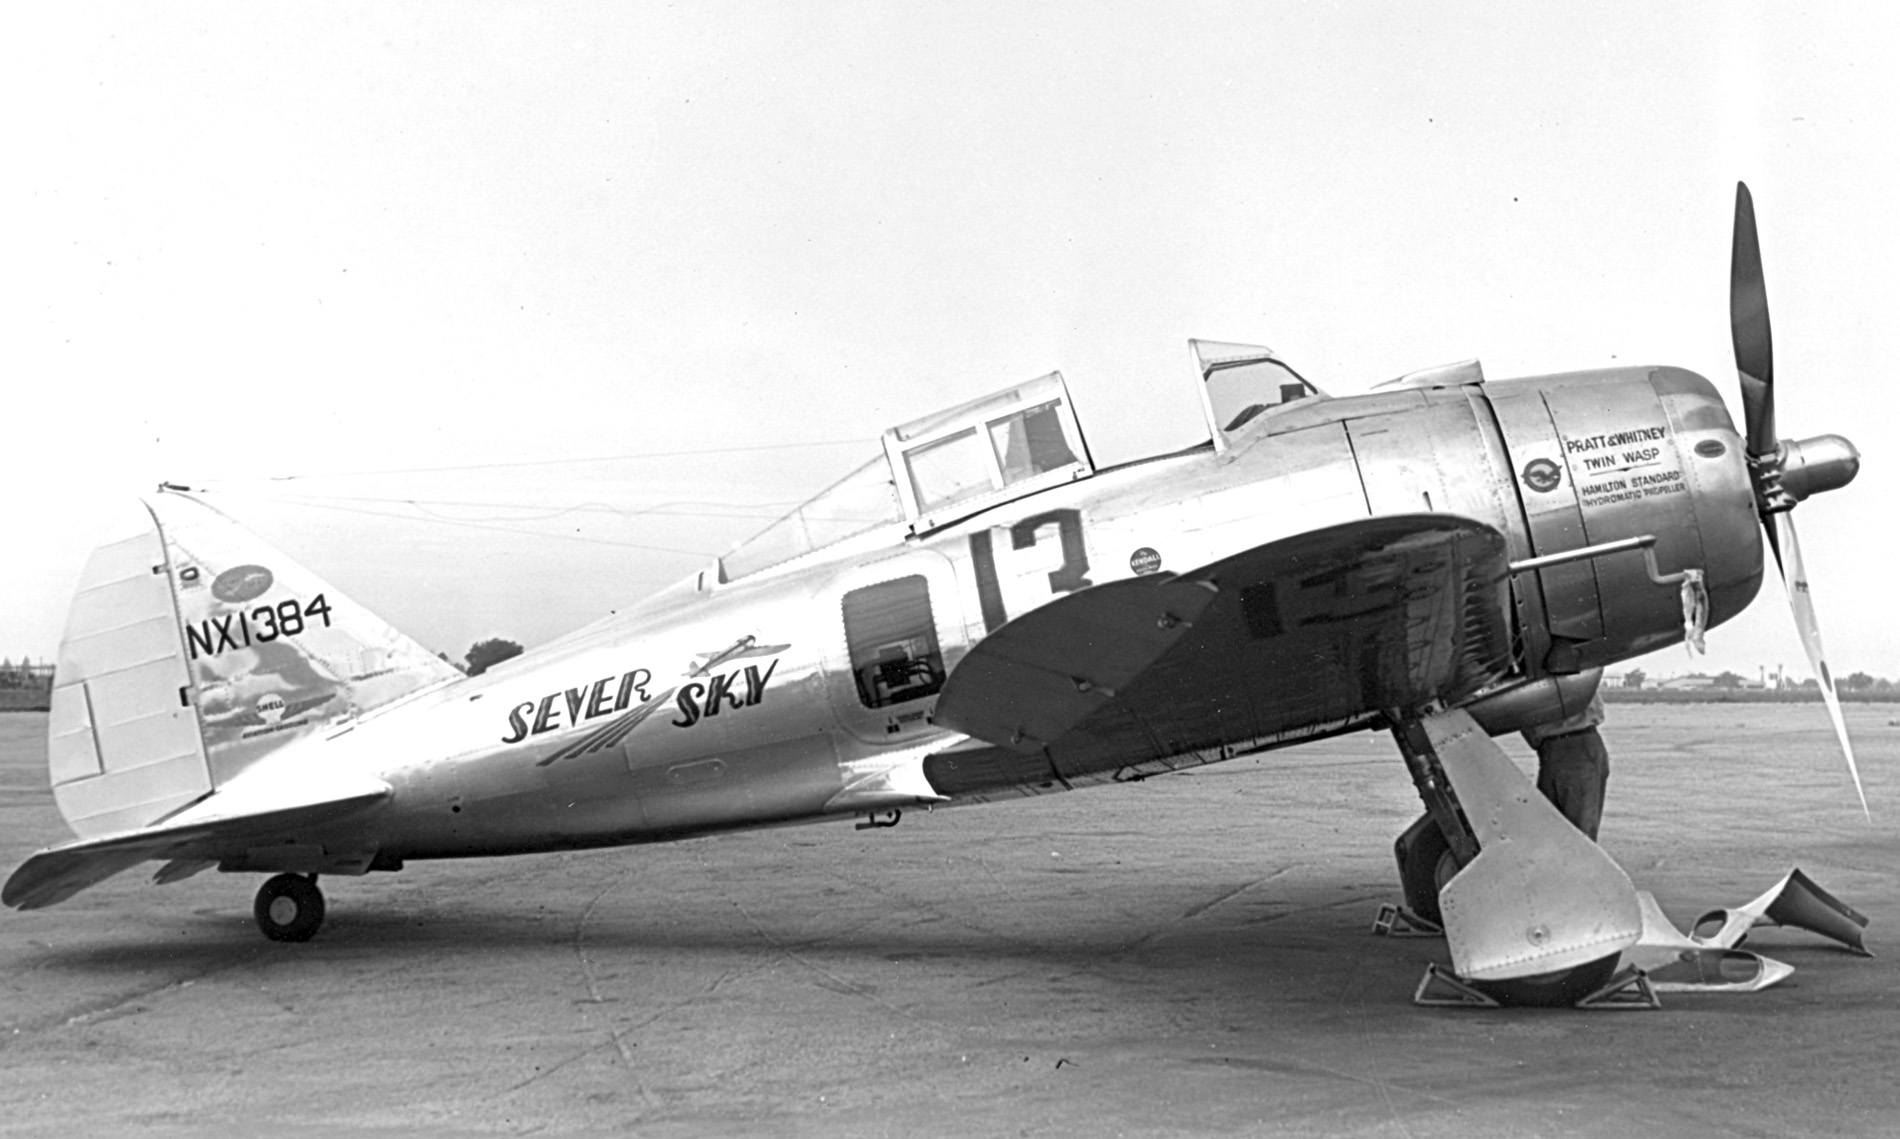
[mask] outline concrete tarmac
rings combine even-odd
[[[136,869],[49,911],[0,913],[0,1135],[381,1135],[458,1134],[1157,1136],[1839,1136],[1900,1134],[1900,707],[1849,707],[1875,822],[1864,821],[1819,705],[1612,706],[1606,733],[1615,760],[1602,842],[1681,926],[1707,909],[1747,902],[1795,865],[1871,919],[1868,961],[1797,930],[1761,931],[1749,946],[1797,967],[1791,980],[1761,994],[1667,995],[1662,1011],[1427,1010],[1410,1002],[1427,963],[1448,961],[1442,942],[1371,937],[1375,908],[1398,894],[1389,843],[1419,808],[1390,739],[1365,734],[1153,780],[996,806],[907,813],[898,828],[860,833],[840,823],[616,851],[413,865],[398,875],[324,879],[330,918],[308,945],[267,943],[249,916],[258,876],[207,875],[161,888]],[[44,715],[0,716],[0,872],[67,835],[44,784]]]

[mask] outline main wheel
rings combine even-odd
[[[314,875],[308,877],[287,873],[275,876],[266,881],[258,892],[254,905],[254,915],[259,927],[266,937],[276,941],[297,942],[307,941],[315,935],[324,918],[325,905]]]
[[[1614,976],[1621,953],[1612,953],[1596,961],[1557,972],[1503,981],[1467,982],[1504,1005],[1518,1007],[1572,1007],[1580,1000],[1606,985]]]
[[[1414,914],[1442,927],[1443,921],[1438,892],[1461,868],[1440,827],[1428,814],[1419,818],[1396,839],[1394,848],[1406,906]]]

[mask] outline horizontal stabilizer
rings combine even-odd
[[[54,905],[141,862],[156,859],[218,861],[240,855],[253,844],[283,842],[312,827],[329,824],[388,798],[391,787],[375,777],[340,771],[301,775],[290,764],[265,764],[173,816],[161,825],[72,843],[39,852],[19,866],[0,893],[0,901],[12,908],[33,909]]]

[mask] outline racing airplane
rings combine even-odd
[[[1740,433],[1711,382],[1679,367],[1625,367],[1489,382],[1476,361],[1426,370],[1353,397],[1331,399],[1264,347],[1191,341],[1209,433],[1198,446],[1116,466],[1095,465],[1058,372],[888,430],[878,456],[707,567],[636,607],[468,678],[180,487],[147,498],[150,526],[96,551],[84,570],[63,637],[49,719],[49,768],[56,803],[78,839],[31,856],[3,887],[7,906],[44,908],[146,860],[166,884],[208,869],[269,874],[255,898],[255,920],[269,939],[306,941],[324,920],[318,877],[398,870],[411,861],[619,846],[821,819],[893,826],[906,808],[989,802],[1147,777],[1355,730],[1389,730],[1426,810],[1397,846],[1408,905],[1443,921],[1456,974],[1474,983],[1583,991],[1599,983],[1642,926],[1637,897],[1624,871],[1540,798],[1490,736],[1568,718],[1590,701],[1604,666],[1700,635],[1750,604],[1762,580],[1765,524],[1824,691],[1832,698],[1789,509],[1854,477],[1859,456],[1843,437],[1777,440],[1769,325],[1751,200],[1738,185],[1731,277],[1731,324],[1746,424]]]

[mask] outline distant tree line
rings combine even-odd
[[[465,672],[471,676],[479,675],[495,665],[520,654],[524,651],[521,645],[511,640],[499,638],[490,638],[473,643],[465,655]]]
[[[23,656],[17,663],[9,659],[0,659],[0,689],[50,689],[55,665],[45,661],[36,664]]]
[[[1837,691],[1867,694],[1878,693],[1900,693],[1900,682],[1872,675],[1861,670],[1836,679]],[[1692,681],[1707,680],[1705,687],[1729,690],[1760,687],[1751,684],[1742,676],[1732,671],[1723,671],[1711,677],[1706,674],[1694,674],[1671,679]],[[1643,670],[1637,667],[1623,674],[1621,687],[1633,689],[1644,689],[1650,676]],[[1781,690],[1818,690],[1820,684],[1813,677],[1782,685]]]
[[[0,689],[51,689],[55,668],[52,662],[46,661],[35,663],[23,656],[17,663],[9,658],[0,658]],[[519,643],[503,638],[488,638],[474,643],[468,650],[462,663],[456,665],[469,675],[479,675],[495,665],[520,654],[525,650]],[[445,653],[438,653],[440,659],[449,660]]]

